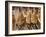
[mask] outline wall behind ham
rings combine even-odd
[[[5,37],[5,0],[0,0],[0,37]],[[14,37],[46,37],[46,32],[45,32],[45,34],[40,34],[40,35],[24,35],[24,36],[14,36]],[[45,3],[45,6],[46,6],[46,0],[19,0],[19,1],[29,1],[29,2],[44,2]],[[45,21],[46,21],[46,17],[45,17]],[[13,0],[14,2],[15,0]],[[18,0],[16,0],[17,2]],[[13,37],[12,35],[11,37]],[[46,7],[45,8],[46,9]],[[46,24],[46,22],[45,23]],[[46,31],[46,29],[45,30]],[[11,1],[12,1],[12,0]],[[46,12],[46,11],[45,12]],[[46,14],[46,13],[45,13]],[[46,16],[46,15],[45,15]],[[45,26],[46,26],[46,25]],[[45,27],[46,28],[46,27]]]

